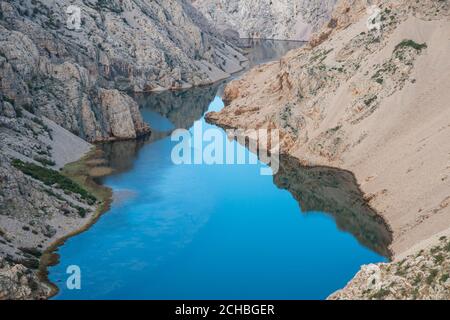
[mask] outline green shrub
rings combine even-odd
[[[427,48],[427,43],[419,44],[412,40],[403,40],[402,42],[397,45],[394,51],[397,51],[401,49],[410,47],[420,52],[421,51],[426,48]]]
[[[431,285],[434,281],[436,277],[438,274],[438,270],[436,269],[432,269],[430,272],[429,276],[427,277],[426,282],[429,285]]]
[[[21,247],[18,249],[22,251],[22,252],[35,257],[38,258],[40,258],[42,256],[42,252],[39,250],[35,248],[27,248]]]
[[[442,264],[445,259],[442,253],[439,254],[434,257],[434,259],[436,264]]]
[[[21,118],[23,117],[23,113],[21,108],[17,108],[16,110],[15,108],[16,116],[16,117]]]
[[[374,294],[373,294],[371,298],[373,299],[377,299],[378,300],[382,299],[388,295],[390,294],[390,290],[382,288],[379,291]]]
[[[12,106],[15,106],[15,100],[12,98],[6,97],[8,96],[3,96],[3,100],[10,103]]]
[[[372,102],[375,102],[378,98],[379,97],[376,96],[372,97],[364,101],[365,105],[368,107],[374,103]]]
[[[87,210],[81,207],[79,207],[75,208],[78,210],[78,213],[81,218],[85,218],[87,214]]]
[[[39,157],[35,156],[37,157],[32,158],[36,161],[44,165],[45,166],[54,166],[55,164],[55,162],[51,160],[46,159],[48,158]]]
[[[50,186],[56,185],[59,188],[65,191],[75,193],[80,195],[82,199],[86,200],[91,205],[95,203],[97,199],[91,194],[82,188],[77,184],[68,178],[62,175],[58,172],[54,170],[42,167],[38,165],[30,163],[25,163],[19,159],[15,159],[11,162],[13,166],[21,171],[25,174],[34,178],[44,183],[45,185]]]

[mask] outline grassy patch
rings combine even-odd
[[[26,163],[18,159],[12,161],[13,166],[21,171],[25,174],[43,182],[45,185],[50,186],[56,185],[60,189],[64,190],[64,191],[78,194],[91,205],[97,201],[96,197],[84,189],[78,184],[56,171],[51,169],[45,168],[35,164],[30,163]]]

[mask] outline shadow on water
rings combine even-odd
[[[210,104],[214,99],[224,83],[219,83],[212,86],[195,88],[178,91],[167,91],[160,93],[135,94],[134,99],[139,104],[140,109],[145,121],[149,124],[152,129],[151,135],[136,140],[126,141],[120,141],[102,144],[101,148],[104,153],[104,157],[108,164],[114,171],[113,175],[119,174],[131,170],[140,150],[147,144],[154,143],[169,136],[176,129],[188,129],[193,126],[194,122],[202,118],[207,111]],[[160,126],[157,122],[166,120],[170,122],[170,127],[166,126],[166,130],[154,130]],[[161,118],[155,119],[154,114],[158,114]]]
[[[350,233],[364,246],[385,257],[390,257],[389,245],[392,241],[392,235],[389,228],[381,217],[367,204],[354,176],[351,172],[334,168],[321,166],[313,167],[302,166],[297,159],[287,155],[282,155],[280,159],[280,169],[274,177],[274,182],[278,187],[289,191],[300,205],[304,214],[325,213],[332,216],[340,230]],[[175,124],[174,128],[189,128],[204,115],[221,85],[211,87],[199,88],[193,90],[174,92],[166,92],[155,95],[143,95],[138,98],[141,108],[145,110],[155,112]],[[146,145],[168,137],[172,131],[162,132],[156,131],[149,137],[135,141],[118,142],[106,144],[102,146],[108,165],[114,169],[114,175],[131,170],[140,150]]]
[[[321,166],[311,167],[302,166],[297,159],[283,154],[280,160],[280,168],[273,181],[279,188],[288,190],[299,203],[304,214],[314,214],[314,212],[326,213],[333,217],[340,230],[351,233],[362,245],[385,257],[391,257],[389,246],[392,241],[392,234],[387,224],[368,204],[364,199],[364,196],[358,185],[355,177],[351,172],[334,168]]]

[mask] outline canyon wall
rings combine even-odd
[[[188,2],[175,0],[165,1],[85,1],[1,1],[0,32],[0,63],[3,100],[13,101],[16,108],[23,108],[48,118],[87,141],[133,138],[148,131],[137,111],[138,106],[123,92],[138,92],[180,88],[208,84],[227,77],[232,73],[242,69],[241,64],[245,59],[237,50],[226,43]],[[65,12],[71,5],[80,9],[80,25],[71,31],[72,25],[67,22],[71,16]]]
[[[313,32],[317,31],[323,24],[328,22],[336,0],[220,0],[192,0],[193,5],[200,11],[211,21],[217,29],[221,30],[227,35],[232,37],[249,38],[258,38],[284,40],[290,40],[307,41]]]

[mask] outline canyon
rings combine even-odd
[[[257,38],[283,40],[308,41],[313,33],[319,30],[323,24],[329,21],[336,0],[280,0],[276,1],[266,0],[193,0],[192,3],[217,29],[222,31],[227,36],[231,38]]]
[[[392,258],[393,262],[365,266],[345,288],[331,295],[329,299],[449,299],[450,223],[450,117],[448,84],[450,80],[450,2],[446,0],[426,0],[414,3],[406,0],[242,1],[203,0],[114,0],[110,1],[82,0],[70,1],[23,0],[0,2],[0,299],[46,299],[55,293],[41,267],[47,251],[59,240],[83,230],[108,208],[112,195],[109,189],[96,184],[93,178],[102,176],[103,155],[93,144],[146,137],[153,131],[143,119],[138,106],[145,105],[145,93],[205,86],[227,78],[249,65],[245,50],[236,46],[238,38],[262,38],[310,41],[305,47],[291,51],[280,60],[255,67],[227,85],[224,94],[226,108],[207,114],[207,121],[225,128],[280,129],[284,163],[274,184],[290,191],[305,208],[328,207],[328,202],[317,202],[316,193],[286,179],[305,181],[329,175],[339,168],[341,185],[352,180],[352,190],[343,198],[348,202],[363,199],[369,206],[359,205],[359,214],[340,202],[338,187],[325,200],[343,209],[335,218],[339,226],[355,234],[358,240],[374,250]],[[72,5],[81,8],[81,25],[74,30],[67,25],[67,8]],[[368,9],[375,5],[379,9],[377,21],[371,19]],[[314,187],[325,190],[335,182],[334,178]],[[183,126],[185,121],[168,109],[166,113]],[[323,168],[319,175],[314,168]]]

